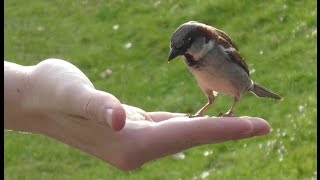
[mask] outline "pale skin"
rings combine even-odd
[[[95,89],[93,85],[86,75],[75,66],[63,60],[53,59],[47,59],[34,66],[23,66],[5,61],[4,66],[4,129],[34,133],[49,137],[79,149],[100,159],[124,171],[133,170],[150,161],[182,151],[199,145],[221,143],[226,141],[243,139],[268,134],[271,126],[263,119],[256,117],[202,117],[188,118],[184,113],[159,112],[146,112],[139,108],[121,103],[116,97],[109,93]]]

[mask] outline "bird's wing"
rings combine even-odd
[[[245,61],[240,55],[238,52],[239,51],[234,50],[236,51],[228,51],[226,52],[229,56],[232,61],[238,64],[245,70],[248,75],[250,75],[249,72],[248,66]]]
[[[215,29],[215,30],[219,36],[220,36],[224,39],[230,44],[238,51],[239,50],[237,46],[226,33],[221,30],[220,30],[216,28]]]
[[[219,44],[224,47],[225,50],[227,55],[229,55],[230,60],[231,60],[236,63],[240,65],[247,73],[249,76],[249,73],[248,66],[243,58],[239,53],[239,51],[236,45],[235,44],[227,34],[222,31],[218,29],[214,28],[214,30],[216,33],[217,37],[216,37]]]

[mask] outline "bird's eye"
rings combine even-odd
[[[190,38],[188,38],[186,43],[184,44],[189,47],[190,46],[191,46],[193,40],[190,36]]]

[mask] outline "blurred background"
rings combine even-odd
[[[4,131],[4,169],[5,179],[171,179],[181,180],[191,179],[316,179],[316,96],[316,40],[317,34],[316,19],[317,9],[315,0],[297,1],[291,0],[247,0],[243,1],[231,0],[197,0],[193,1],[155,0],[134,1],[116,0],[105,1],[101,0],[53,0],[49,1],[39,0],[28,1],[6,0],[4,4],[4,60],[26,65],[34,65],[47,58],[58,58],[66,60],[76,65],[90,78],[96,88],[113,94],[124,103],[139,107],[147,111],[163,110],[167,111],[193,113],[205,104],[207,100],[180,58],[168,64],[167,58],[171,33],[182,23],[193,20],[211,25],[228,33],[238,46],[249,67],[252,79],[283,96],[285,100],[278,102],[267,99],[260,99],[249,93],[243,96],[237,107],[237,115],[259,116],[269,121],[273,129],[270,135],[220,144],[202,146],[190,149],[177,156],[171,156],[151,162],[132,172],[123,172],[92,156],[44,136]],[[207,114],[212,115],[227,111],[232,101],[231,97],[220,94]]]

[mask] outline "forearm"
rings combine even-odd
[[[28,127],[30,122],[26,120],[29,118],[25,115],[28,113],[23,106],[23,100],[29,87],[29,77],[32,70],[34,66],[23,66],[10,62],[4,61],[4,129],[19,130],[25,131]]]

